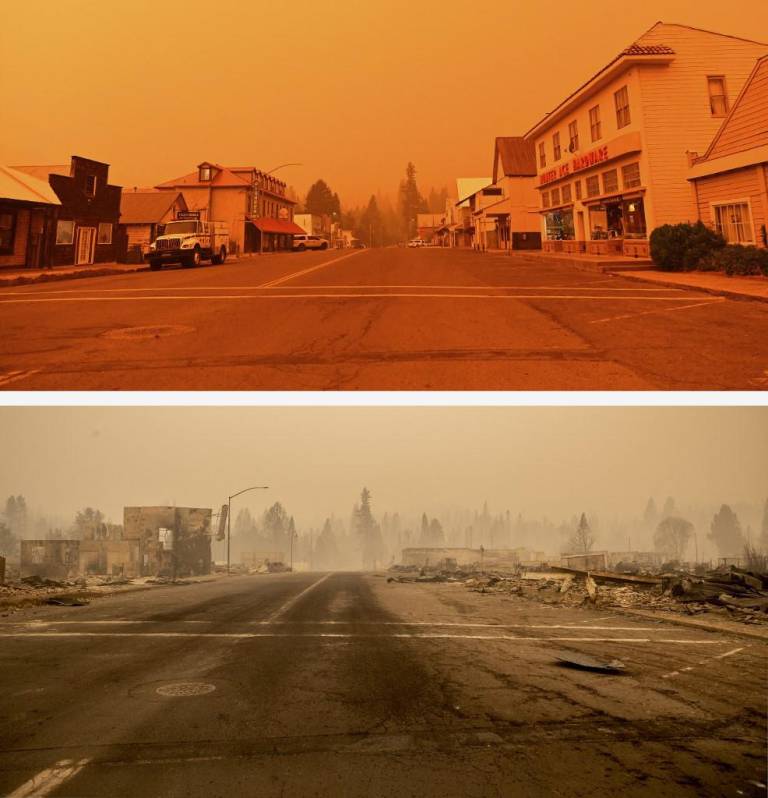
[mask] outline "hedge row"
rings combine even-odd
[[[752,246],[728,245],[723,237],[700,222],[693,224],[664,225],[652,231],[650,238],[650,254],[655,264],[663,271],[685,271],[696,270],[723,271],[729,275],[768,275],[768,250]]]

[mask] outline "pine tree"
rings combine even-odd
[[[408,162],[406,169],[406,175],[405,179],[401,181],[399,189],[399,204],[403,227],[406,237],[410,239],[415,236],[417,220],[417,216],[422,205],[422,199],[416,181],[416,168],[412,162]]]
[[[578,524],[569,542],[573,551],[586,554],[591,550],[594,544],[594,538],[588,521],[584,512],[582,513]]]
[[[711,522],[709,539],[712,540],[721,556],[726,557],[735,557],[741,555],[745,542],[738,517],[728,505],[723,504]]]

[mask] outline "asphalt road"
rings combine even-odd
[[[477,594],[452,584],[389,584],[382,576],[338,573],[233,577],[191,586],[162,587],[104,598],[82,608],[40,607],[0,617],[0,794],[12,798],[52,796],[404,796],[764,796],[766,644],[597,610],[554,608],[520,598]],[[627,674],[607,675],[558,667],[554,657],[575,651],[624,661]]]
[[[196,390],[355,390],[608,390],[612,389],[759,390],[768,388],[768,303],[734,300],[532,261],[524,256],[484,255],[462,250],[390,249],[275,254],[194,270],[180,268],[0,289],[0,388],[14,390]]]

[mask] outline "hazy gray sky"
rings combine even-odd
[[[768,493],[768,408],[98,408],[0,408],[0,497],[22,493],[32,509],[71,517],[81,506],[97,506],[118,522],[124,505],[173,503],[217,507],[229,494],[256,483],[272,487],[235,500],[233,512],[246,505],[259,514],[269,502],[282,501],[301,527],[319,523],[331,511],[346,517],[363,484],[371,489],[377,514],[392,509],[407,513],[434,512],[447,507],[477,507],[486,498],[493,509],[560,518],[589,507],[601,513],[640,512],[648,496],[675,496],[680,507],[689,502],[762,502]]]

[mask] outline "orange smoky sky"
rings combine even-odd
[[[560,3],[405,0],[254,2],[242,0],[3,0],[0,27],[0,164],[65,164],[72,153],[111,163],[111,181],[124,186],[148,186],[185,173],[204,160],[269,169],[286,162],[301,162],[278,173],[301,194],[316,178],[325,178],[347,206],[365,201],[371,193],[393,194],[409,160],[416,163],[420,188],[455,186],[455,177],[491,175],[494,136],[522,134],[547,111],[659,19],[768,41],[768,2],[748,0],[730,4],[690,0]]]

